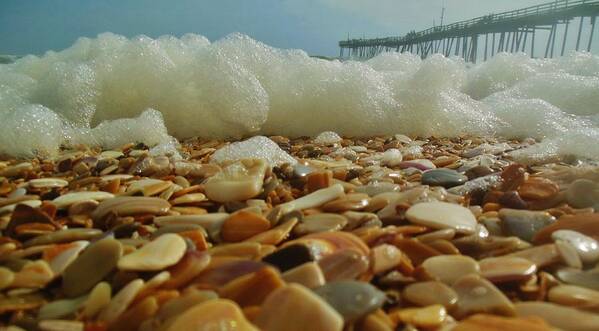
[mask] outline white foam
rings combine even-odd
[[[41,57],[27,56],[12,63],[0,65],[0,153],[21,156],[55,153],[61,145],[81,142],[113,147],[128,141],[143,141],[149,145],[168,144],[171,140],[167,133],[178,138],[197,136],[205,138],[238,138],[254,135],[281,134],[291,136],[315,136],[324,131],[333,131],[345,136],[363,136],[379,134],[394,134],[450,136],[465,134],[533,137],[544,141],[525,154],[536,160],[553,157],[557,154],[573,154],[579,157],[599,158],[597,147],[587,145],[599,136],[599,57],[586,53],[572,53],[562,58],[550,60],[531,59],[523,54],[500,54],[485,63],[471,66],[458,59],[436,55],[424,60],[410,54],[385,53],[365,62],[312,59],[304,51],[275,49],[242,35],[235,34],[213,43],[199,35],[186,35],[180,38],[168,36],[153,39],[143,36],[131,39],[108,33],[93,39],[83,38],[64,51],[48,53]]]
[[[248,158],[257,158],[266,160],[270,165],[280,165],[284,163],[294,164],[298,162],[290,155],[279,147],[275,142],[268,138],[263,136],[256,136],[244,141],[232,143],[217,150],[211,157],[211,161],[219,163],[226,161],[233,161]]]

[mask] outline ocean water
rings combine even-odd
[[[534,138],[542,142],[517,154],[519,158],[533,162],[565,154],[599,160],[599,56],[581,52],[556,59],[530,59],[524,54],[500,54],[485,63],[470,65],[459,59],[435,55],[424,60],[410,54],[386,53],[364,62],[350,61],[343,62],[311,58],[304,51],[276,49],[241,34],[234,34],[212,43],[203,36],[190,34],[180,38],[165,36],[155,39],[143,36],[130,39],[106,32],[93,39],[82,38],[65,50],[20,58],[13,63],[0,65],[0,153],[17,157],[52,156],[62,146],[84,143],[112,148],[131,141],[142,141],[149,145],[172,143],[172,137],[237,138],[260,135],[314,136],[323,131],[333,131],[345,136],[362,136],[398,133],[415,136],[492,135],[511,138]]]

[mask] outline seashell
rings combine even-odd
[[[65,318],[69,316],[74,314],[85,302],[87,300],[87,296],[83,296],[73,299],[67,299],[59,300],[48,303],[41,307],[38,313],[37,318],[43,320]]]
[[[230,164],[217,173],[213,176],[209,178],[205,185],[205,192],[209,199],[217,202],[240,201],[246,200],[254,197],[258,195],[263,185],[263,180],[268,169],[268,165],[264,160],[258,159],[244,159]]]
[[[221,236],[224,241],[231,242],[239,242],[270,229],[270,222],[265,218],[260,215],[244,210],[240,210],[230,215],[224,222],[221,231]]]
[[[37,208],[41,206],[42,205],[42,201],[38,200],[27,200],[12,204],[11,204],[0,207],[0,215],[8,214],[9,213],[14,212],[14,211],[18,205],[25,205],[33,208]]]
[[[322,171],[313,171],[307,174],[306,179],[306,188],[309,192],[313,192],[325,188],[329,187],[332,183],[333,175],[332,171],[328,170],[324,170]]]
[[[566,283],[580,286],[599,291],[599,269],[591,269],[586,271],[582,271],[578,269],[568,268],[564,268],[557,270],[556,275],[560,280]]]
[[[567,242],[560,240],[555,241],[555,246],[557,250],[560,255],[563,262],[569,267],[580,269],[582,269],[582,262],[574,246]]]
[[[4,314],[8,312],[22,311],[35,309],[43,305],[46,301],[42,295],[38,294],[23,294],[25,295],[2,296],[0,298],[0,314]]]
[[[298,284],[290,284],[276,290],[268,296],[264,302],[257,318],[256,323],[261,330],[266,331],[276,331],[281,330],[292,331],[315,330],[341,331],[343,327],[343,317],[322,299],[308,289]],[[288,313],[293,311],[293,315]]]
[[[96,238],[102,235],[102,231],[97,229],[75,228],[69,229],[61,230],[46,234],[36,237],[27,241],[23,245],[24,247],[28,247],[67,242],[71,242],[79,240],[88,240]]]
[[[551,288],[548,293],[547,296],[548,301],[562,305],[567,306],[584,309],[592,309],[596,310],[599,306],[599,291],[573,285],[559,285]]]
[[[175,265],[169,268],[168,271],[171,275],[170,279],[163,283],[161,287],[165,289],[175,289],[182,288],[190,282],[204,270],[207,268],[210,263],[211,259],[210,255],[204,252],[192,251],[188,251],[180,261]]]
[[[457,232],[453,229],[449,228],[447,229],[443,229],[434,231],[414,237],[416,239],[424,243],[429,243],[438,240],[450,240],[454,238],[456,233]]]
[[[170,204],[163,199],[150,197],[116,197],[101,202],[91,215],[92,219],[96,221],[101,221],[109,214],[113,214],[120,217],[141,214],[163,215],[167,213],[170,208]]]
[[[545,245],[537,246],[533,247],[513,253],[507,255],[507,256],[524,258],[530,261],[536,265],[538,269],[560,262],[561,260],[561,256],[555,244],[547,244]]]
[[[547,200],[551,199],[556,196],[559,192],[559,186],[551,180],[545,178],[539,177],[531,177],[523,182],[518,188],[518,192],[521,197],[525,199],[536,200]]]
[[[72,204],[68,209],[69,216],[82,215],[88,215],[92,213],[99,204],[100,203],[94,200],[85,200],[87,201],[83,201]]]
[[[285,284],[280,275],[273,267],[265,267],[255,272],[236,278],[228,283],[218,290],[220,296],[234,301],[242,307],[257,305],[261,305],[265,298],[272,292],[281,287]]]
[[[133,300],[141,290],[144,285],[144,281],[141,279],[136,279],[128,283],[128,284],[124,287],[113,297],[108,305],[101,311],[99,315],[98,320],[103,321],[109,324],[118,318],[128,307]]]
[[[435,256],[440,255],[440,252],[421,242],[415,239],[396,239],[393,243],[404,255],[408,256],[410,261],[416,266],[420,265],[424,261],[429,258]]]
[[[552,239],[565,241],[571,244],[576,250],[581,259],[585,263],[593,263],[599,260],[599,244],[596,240],[581,233],[575,231],[569,230],[557,230],[551,234]]]
[[[564,229],[576,231],[594,239],[599,241],[599,213],[593,213],[591,214],[586,214],[566,215],[559,218],[558,221],[540,230],[533,239],[533,242],[537,244],[551,242],[551,236],[553,232]]]
[[[23,162],[5,168],[0,171],[0,176],[5,177],[15,177],[23,174],[34,169],[32,163],[28,162]]]
[[[29,187],[33,189],[45,189],[60,188],[68,186],[68,181],[58,178],[41,178],[37,179],[33,179],[28,182]]]
[[[147,320],[156,314],[159,308],[159,299],[153,296],[146,298],[123,313],[110,325],[111,330],[120,331],[138,330],[143,321]]]
[[[170,182],[154,179],[144,179],[142,180],[134,181],[130,183],[126,190],[126,195],[134,195],[141,192],[144,196],[153,196],[159,194],[164,191],[171,187],[173,184]]]
[[[368,206],[368,196],[363,196],[360,194],[349,194],[345,196],[345,197],[325,203],[322,207],[321,207],[323,211],[328,212],[339,213],[347,211],[358,211],[362,210]]]
[[[214,299],[196,305],[188,309],[174,320],[174,321],[167,331],[193,330],[202,331],[206,331],[217,328],[225,330],[246,331],[260,331],[249,322],[248,322],[243,313],[235,303],[229,300],[221,299]]]
[[[280,271],[284,272],[309,262],[314,261],[313,251],[306,245],[299,243],[297,244],[287,245],[270,254],[263,257],[262,261],[277,267]]]
[[[118,264],[118,268],[122,270],[152,271],[161,270],[177,263],[184,255],[186,248],[186,244],[182,237],[176,234],[167,233],[148,243],[132,253],[126,255],[119,259]]]
[[[253,242],[242,242],[240,243],[223,244],[213,247],[207,252],[214,257],[217,256],[227,256],[241,258],[250,259],[254,259],[260,256],[262,244]]]
[[[206,197],[204,194],[200,193],[189,193],[191,194],[187,194],[180,196],[179,196],[169,201],[173,205],[185,205],[196,204],[200,202],[206,201]]]
[[[595,207],[599,205],[599,186],[596,181],[585,179],[578,179],[570,183],[565,193],[566,199],[568,203],[572,206],[576,208],[582,208]]]
[[[245,240],[245,242],[253,242],[262,244],[267,245],[277,245],[287,238],[291,232],[298,222],[296,218],[292,218],[272,228],[271,229],[255,235]]]
[[[6,288],[12,284],[15,277],[15,276],[14,272],[9,269],[4,267],[0,267],[0,290],[2,290]]]
[[[49,225],[48,229],[52,231],[60,228],[60,225],[53,221],[53,219],[46,213],[43,210],[34,208],[27,205],[22,204],[18,204],[12,214],[9,222],[6,226],[5,233],[9,236],[17,236],[17,231],[19,227],[23,227],[25,225],[35,224],[36,223],[42,225]]]
[[[454,315],[459,318],[476,313],[490,313],[500,315],[511,316],[515,315],[514,305],[505,295],[490,282],[485,279],[481,278],[478,275],[470,274],[459,279],[454,283],[453,288],[458,295],[458,301]]]
[[[65,209],[71,205],[78,202],[90,200],[101,201],[115,197],[111,193],[100,191],[85,191],[81,192],[74,192],[65,194],[58,197],[51,202],[59,209]]]
[[[403,298],[410,302],[420,306],[441,305],[448,309],[452,309],[456,304],[458,300],[457,293],[450,287],[438,281],[429,281],[425,282],[420,282],[408,285],[404,289],[402,293]]]
[[[326,281],[323,273],[317,263],[313,262],[307,262],[283,272],[281,276],[284,281],[288,283],[297,283],[309,288],[313,289],[320,286],[324,285]]]
[[[267,266],[267,264],[258,261],[235,259],[228,259],[221,257],[212,257],[210,265],[199,274],[194,280],[194,285],[199,288],[208,289],[216,289],[239,277],[255,272]]]

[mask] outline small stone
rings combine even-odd
[[[79,253],[89,245],[89,241],[79,241],[63,245],[55,245],[54,248],[58,249],[50,254],[56,253],[56,255],[48,259],[50,267],[55,275],[61,275],[66,268],[78,257]],[[63,251],[60,246],[65,246]]]
[[[281,330],[294,331],[314,330],[341,331],[344,323],[341,315],[325,301],[305,287],[297,284],[291,284],[278,289],[270,294],[265,301],[256,320],[256,324],[264,331],[277,331]]]
[[[161,270],[177,263],[184,255],[186,248],[186,244],[182,237],[176,234],[167,233],[146,244],[139,249],[122,257],[118,262],[118,268],[122,270],[152,271]]]
[[[515,209],[526,209],[529,207],[528,206],[527,202],[523,200],[520,196],[517,191],[507,191],[499,197],[498,201],[503,207]]]
[[[454,307],[458,300],[457,293],[452,288],[441,282],[437,281],[428,281],[426,282],[420,282],[408,285],[404,289],[402,293],[403,298],[410,302],[423,307],[438,304],[443,306],[447,309]]]
[[[284,281],[282,280],[278,271],[271,267],[266,267],[254,272],[234,279],[222,287],[218,289],[219,295],[224,298],[230,299],[234,301],[242,307],[261,305],[266,297],[275,290],[285,285]]]
[[[14,274],[14,278],[10,286],[14,288],[40,288],[44,287],[53,279],[54,275],[50,267],[45,260],[38,260],[33,262],[27,262],[23,267],[23,268]]]
[[[301,244],[293,244],[281,248],[274,252],[263,257],[261,260],[275,266],[282,272],[292,269],[305,263],[314,261],[315,258],[308,246]]]
[[[84,304],[82,315],[90,319],[94,317],[111,302],[112,290],[110,285],[106,282],[100,282],[93,288]]]
[[[488,313],[511,316],[515,315],[513,303],[498,289],[488,280],[481,278],[477,275],[467,275],[455,282],[453,288],[458,295],[458,302],[454,315],[459,318],[476,313]]]
[[[324,257],[318,261],[318,264],[322,270],[326,280],[329,282],[337,280],[348,280],[355,279],[369,270],[369,257],[351,249],[346,249]]]
[[[68,181],[58,178],[40,178],[38,179],[33,179],[28,182],[29,186],[34,189],[42,189],[61,188],[69,185]]]
[[[566,283],[580,286],[599,291],[599,269],[591,269],[584,271],[578,269],[570,268],[561,268],[556,273],[557,278]]]
[[[230,215],[223,224],[221,231],[221,235],[222,239],[228,242],[239,242],[270,229],[270,222],[262,216],[245,210],[240,210]]]
[[[518,192],[521,197],[525,199],[536,200],[553,199],[559,192],[559,186],[555,183],[548,179],[540,177],[531,177],[523,183],[518,187]]]
[[[442,282],[451,286],[456,281],[466,275],[472,274],[477,275],[481,272],[477,261],[467,256],[457,255],[441,255],[439,256],[434,256],[427,259],[420,266],[425,270],[426,274],[431,276],[434,279]]]
[[[128,216],[133,216],[143,214],[160,215],[164,215],[167,213],[171,206],[167,200],[155,197],[134,197],[121,196],[102,201],[94,211],[90,215],[94,221],[101,221],[110,214],[121,217]]]
[[[218,202],[243,201],[250,199],[258,195],[262,189],[264,177],[268,168],[268,164],[264,160],[256,159],[244,159],[237,162],[230,164],[213,176],[209,178],[205,185],[205,192],[209,199]]]
[[[4,267],[0,267],[0,290],[4,289],[11,285],[15,277],[14,272],[9,269]]]
[[[141,279],[136,279],[128,283],[125,287],[124,287],[112,298],[110,302],[100,313],[98,320],[103,321],[109,324],[116,320],[128,307],[142,289],[144,285],[144,281]]]
[[[333,172],[326,170],[324,171],[314,171],[306,176],[306,184],[305,186],[308,192],[313,192],[330,186],[333,180]]]
[[[166,289],[175,289],[182,288],[190,282],[204,270],[207,268],[211,261],[211,255],[205,252],[195,251],[187,251],[182,259],[176,264],[168,269],[170,276],[167,280],[161,283],[160,287]]]
[[[314,292],[321,297],[336,310],[340,313],[346,323],[352,322],[381,307],[386,299],[385,294],[373,286],[365,282],[353,281],[337,281],[328,283],[321,287],[314,289]]]
[[[422,308],[412,308],[402,309],[397,312],[401,321],[407,324],[412,325],[423,328],[434,328],[438,327],[443,323],[447,316],[447,312],[444,306],[440,305],[432,305]]]
[[[423,171],[424,171],[437,168],[436,167],[430,160],[424,159],[415,159],[413,160],[407,161],[403,161],[398,164],[398,166],[402,169],[414,168]]]
[[[282,279],[288,283],[297,283],[312,289],[324,285],[326,281],[322,272],[322,271],[316,262],[308,262],[288,270],[282,274]]]
[[[305,177],[311,173],[315,171],[315,169],[309,166],[298,163],[293,166],[293,172],[295,176],[300,178]]]
[[[537,232],[549,225],[555,222],[555,217],[546,212],[542,212],[502,208],[499,212],[499,216],[502,221],[502,228],[506,234],[513,235],[530,242]]]
[[[507,256],[524,258],[530,261],[537,266],[538,269],[557,263],[561,261],[561,256],[555,244],[547,244],[545,245],[535,246],[518,251],[517,252],[508,254]]]
[[[476,314],[461,321],[452,331],[524,331],[552,331],[553,329],[542,319],[536,316],[532,316],[521,318],[505,317],[486,314]]]
[[[573,285],[559,285],[551,288],[548,293],[548,301],[562,305],[567,306],[584,309],[595,308],[599,307],[599,291]]]
[[[575,248],[583,262],[588,264],[597,262],[599,259],[599,243],[594,239],[576,231],[568,230],[559,230],[552,233],[551,236],[554,240],[561,240],[565,241],[569,243]]]
[[[74,314],[85,302],[88,298],[86,296],[82,296],[74,299],[66,299],[50,302],[41,307],[38,313],[38,319],[44,320],[47,319],[55,319],[64,318]]]
[[[426,226],[435,229],[453,228],[458,232],[466,234],[474,233],[477,222],[474,216],[470,210],[464,207],[455,204],[443,202],[422,202],[412,206],[406,211],[406,216],[410,222]]]
[[[555,246],[560,255],[563,262],[566,266],[579,269],[582,269],[582,262],[574,246],[566,241],[556,240],[555,242]]]
[[[170,326],[166,331],[181,331],[185,330],[206,331],[212,330],[243,331],[259,331],[245,317],[243,313],[236,304],[232,301],[224,299],[216,299],[197,304],[175,318],[174,322]]]
[[[490,167],[483,165],[479,165],[468,169],[465,173],[465,174],[468,178],[470,180],[477,178],[486,176],[491,174],[494,172]]]
[[[86,248],[79,257],[66,268],[63,274],[63,283],[62,285],[64,293],[69,297],[75,297],[83,294],[90,290],[115,268],[123,250],[119,241],[111,238],[105,238],[94,243]]]
[[[541,318],[552,326],[561,330],[584,331],[590,331],[599,330],[599,315],[569,307],[567,307],[546,302],[520,302],[515,304],[516,313],[521,317],[536,316]]]
[[[454,170],[442,168],[443,169],[436,169],[425,171],[422,175],[421,181],[423,185],[442,186],[446,188],[450,188],[456,186],[464,184],[468,179],[467,177],[461,174]]]
[[[74,192],[63,195],[56,198],[52,202],[56,207],[60,209],[64,209],[75,203],[90,200],[101,201],[115,197],[111,193],[100,191],[95,191],[91,192],[85,191],[83,192]]]
[[[301,236],[313,233],[328,231],[337,231],[341,230],[348,224],[348,220],[344,217],[338,214],[328,213],[320,213],[303,217],[302,221],[294,228],[294,232],[297,236]]]
[[[594,239],[599,241],[599,213],[592,213],[588,214],[582,214],[566,215],[559,218],[558,221],[544,228],[536,234],[532,241],[535,243],[544,243],[551,242],[551,237],[552,233],[558,230],[563,230],[563,229],[576,231]]]
[[[399,165],[402,161],[403,158],[401,153],[398,149],[392,148],[387,150],[382,154],[381,163],[381,164],[385,166],[392,167]]]
[[[183,195],[171,200],[170,202],[173,206],[176,205],[185,205],[194,204],[205,201],[206,200],[206,196],[204,194],[200,193],[189,193],[191,194],[187,194]]]
[[[396,267],[401,263],[402,259],[402,254],[400,250],[396,247],[392,245],[387,244],[383,244],[375,247],[371,250],[371,258],[372,270],[374,274],[380,274]]]
[[[576,208],[582,208],[595,207],[596,210],[599,205],[599,185],[597,182],[586,179],[578,179],[570,183],[566,192],[566,198],[568,203],[572,206]]]
[[[400,185],[392,183],[381,181],[375,181],[377,182],[372,182],[366,185],[359,186],[354,190],[358,193],[364,193],[372,197],[383,193],[392,192],[399,192],[401,189]]]
[[[498,283],[525,280],[532,276],[537,270],[536,265],[527,259],[516,257],[503,256],[499,257],[492,257],[483,259],[478,262],[481,272],[481,276],[494,283]]]

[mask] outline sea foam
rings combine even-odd
[[[312,59],[304,51],[275,49],[243,35],[234,34],[213,43],[204,37],[190,34],[180,38],[165,36],[155,39],[143,36],[130,39],[106,32],[93,39],[81,38],[71,47],[59,52],[48,52],[42,56],[26,56],[10,64],[0,64],[0,153],[23,157],[55,154],[60,146],[83,143],[112,148],[129,141],[142,141],[149,145],[172,144],[172,137],[239,138],[256,135],[314,136],[323,131],[333,131],[346,136],[361,136],[398,133],[417,136],[493,135],[518,138],[530,137],[543,141],[518,156],[533,161],[568,154],[583,158],[599,159],[599,56],[576,51],[558,59],[531,59],[524,54],[499,54],[485,63],[470,65],[459,59],[435,55],[423,60],[412,54],[385,53],[365,62]]]

